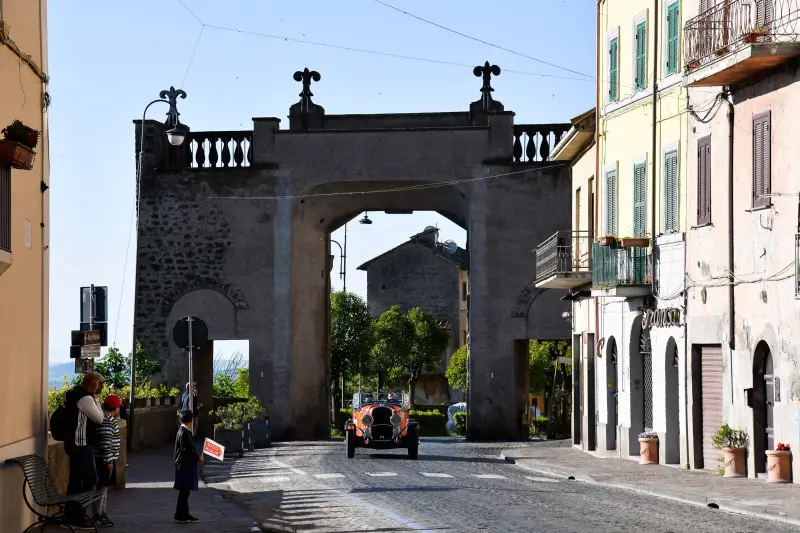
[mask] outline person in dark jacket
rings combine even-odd
[[[80,386],[73,387],[65,394],[65,406],[69,415],[69,425],[64,447],[69,459],[69,479],[66,494],[76,494],[92,491],[96,488],[98,478],[95,463],[95,447],[97,427],[104,421],[104,415],[96,398],[97,394],[102,390],[105,378],[98,373],[86,373]],[[69,502],[65,508],[66,518],[70,525],[82,527],[90,525],[85,508],[74,502]]]
[[[203,456],[198,454],[195,447],[192,429],[194,418],[193,413],[187,409],[182,409],[179,416],[181,424],[176,436],[174,457],[175,467],[175,477],[174,488],[179,491],[178,499],[174,519],[179,522],[197,522],[200,520],[190,515],[188,500],[191,491],[197,491],[199,482],[199,464],[204,462]]]
[[[181,396],[181,408],[187,410],[191,410],[193,414],[192,434],[195,435],[199,417],[199,411],[202,406],[199,400],[196,383],[192,382],[186,382],[185,392]],[[190,397],[192,405],[190,409]]]

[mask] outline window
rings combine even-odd
[[[619,98],[618,75],[619,53],[619,40],[617,36],[609,41],[609,102],[616,102]]]
[[[663,234],[670,234],[678,232],[679,191],[678,178],[678,154],[677,150],[672,150],[664,154],[663,184],[664,182],[664,207]]]
[[[771,193],[771,115],[769,111],[753,117],[753,207],[761,207],[770,205],[770,199],[767,195]]]
[[[646,88],[647,82],[647,68],[646,59],[647,43],[646,20],[636,23],[635,30],[635,89],[639,90]]]
[[[667,6],[667,47],[666,54],[667,58],[666,69],[668,75],[677,73],[678,69],[679,42],[680,20],[680,2],[676,1]]]
[[[605,214],[605,235],[613,236],[617,235],[617,174],[616,169],[606,171],[606,180],[605,201],[606,205]]]
[[[634,181],[633,226],[634,237],[645,237],[647,228],[646,221],[646,163],[638,163],[634,165]]]
[[[711,138],[708,136],[698,141],[698,178],[697,201],[697,225],[705,225],[711,223],[711,167],[710,152]]]
[[[8,252],[11,252],[11,166],[0,163],[0,250]]]

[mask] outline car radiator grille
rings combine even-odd
[[[392,438],[393,428],[391,424],[390,419],[393,413],[392,409],[384,407],[378,407],[372,410],[372,414],[374,421],[372,428],[372,435],[374,439],[385,440],[389,440]]]

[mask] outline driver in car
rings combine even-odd
[[[387,403],[391,403],[398,404],[400,403],[395,393],[389,393]]]

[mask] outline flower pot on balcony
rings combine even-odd
[[[792,483],[791,464],[791,451],[773,450],[766,450],[767,462],[768,482],[777,483]]]
[[[737,478],[746,476],[746,448],[742,447],[731,448],[722,448],[724,465],[725,470],[724,477],[728,477]]]
[[[657,437],[639,437],[640,447],[640,458],[639,463],[644,465],[651,464],[658,464],[658,447],[659,441]]]
[[[645,238],[625,237],[620,239],[620,245],[623,247],[645,247],[649,246],[650,242],[650,238],[644,237]]]
[[[33,166],[36,152],[24,145],[17,142],[6,140],[0,140],[0,163],[10,165],[13,169],[30,170]]]
[[[613,236],[603,236],[602,238],[601,236],[599,241],[602,246],[612,246],[616,244],[616,238]]]

